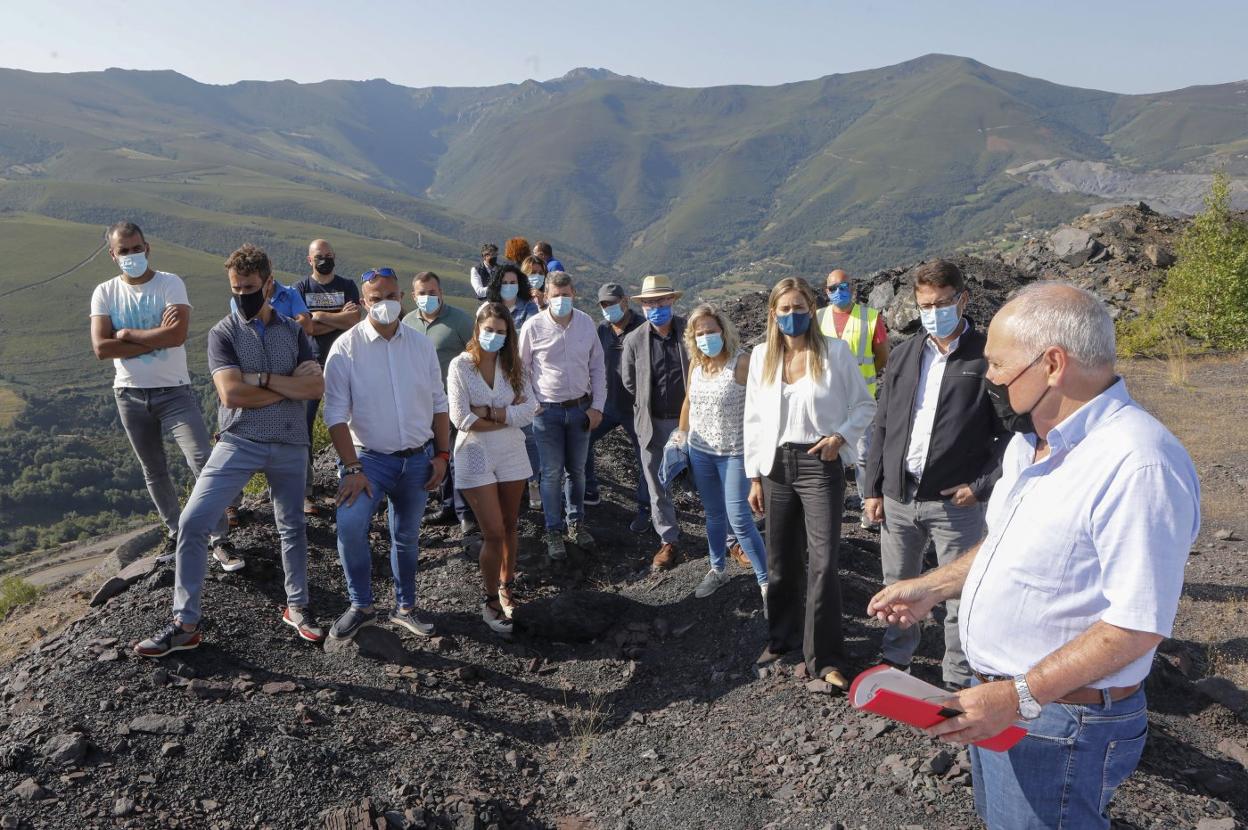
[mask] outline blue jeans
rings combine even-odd
[[[690,445],[688,451],[693,478],[705,510],[706,531],[711,565],[717,572],[725,569],[729,527],[750,561],[759,584],[766,584],[768,580],[765,548],[748,503],[750,483],[745,473],[743,455],[717,455],[703,452]]]
[[[1005,754],[970,747],[976,810],[988,828],[1109,828],[1108,807],[1117,787],[1133,772],[1141,756],[1147,734],[1147,709],[1143,688],[1116,703],[1087,705],[1052,703],[1043,707],[1040,717],[1028,725],[1028,736]]]
[[[574,407],[543,404],[543,411],[534,419],[534,433],[538,447],[541,466],[541,481],[540,486],[546,530],[564,530],[566,526],[562,513],[566,503],[567,522],[578,522],[582,519],[585,484],[585,464],[589,446],[588,411],[589,404],[586,402]]]
[[[585,469],[585,490],[590,493],[598,493],[598,484],[595,468],[595,448],[598,441],[616,427],[623,427],[630,439],[638,469],[638,480],[636,490],[636,501],[639,515],[648,515],[650,508],[649,490],[641,466],[641,453],[631,411],[623,416],[608,412],[604,414],[601,424],[590,433],[590,441]]]
[[[307,453],[306,445],[256,442],[226,433],[220,438],[200,473],[180,518],[177,544],[173,610],[175,617],[185,624],[197,624],[201,617],[201,598],[205,577],[209,536],[218,525],[225,509],[256,472],[263,472],[269,482],[276,526],[281,542],[281,552],[288,606],[306,607],[308,603],[306,523],[303,508]]]
[[[391,538],[390,557],[397,606],[404,608],[414,607],[415,601],[415,581],[419,552],[419,531],[428,496],[425,486],[430,479],[433,448],[431,443],[407,458],[364,450],[359,453],[359,459],[373,495],[361,492],[352,505],[339,505],[336,516],[339,557],[346,577],[350,601],[353,607],[371,607],[374,602],[371,581],[371,549],[368,536],[371,521],[383,496],[388,496],[388,518]]]
[[[117,387],[114,391],[119,417],[142,469],[147,488],[161,520],[170,536],[177,534],[180,519],[179,495],[171,476],[163,438],[166,429],[170,432],[194,474],[199,475],[213,450],[199,402],[188,384],[180,387],[148,388]],[[224,541],[228,534],[228,524],[224,511],[212,534],[213,543]]]

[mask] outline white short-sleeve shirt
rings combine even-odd
[[[172,305],[190,305],[183,280],[171,273],[156,271],[151,279],[141,285],[131,285],[119,275],[96,286],[91,299],[90,316],[109,316],[114,331],[122,329],[151,329],[160,327],[165,308]],[[190,383],[185,347],[178,346],[154,350],[134,357],[114,359],[115,375],[114,387],[141,388],[146,389],[182,386]]]
[[[1127,629],[1169,636],[1178,607],[1187,555],[1200,527],[1200,487],[1192,460],[1177,439],[1129,396],[1121,379],[1049,431],[1050,456],[1034,463],[1035,435],[1016,435],[1005,452],[1002,475],[987,506],[987,536],[975,558],[961,594],[960,633],[967,660],[973,669],[985,675],[1012,676],[1025,672],[1099,621]],[[1090,685],[1100,688],[1129,686],[1144,681],[1151,665],[1152,651]]]

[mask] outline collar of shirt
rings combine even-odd
[[[372,323],[369,319],[365,319],[359,324],[363,330],[364,337],[371,342],[381,339],[384,339],[382,335]],[[403,325],[398,325],[395,332],[390,339],[392,341],[397,338],[402,336],[404,327]]]
[[[1109,388],[1085,404],[1049,431],[1046,438],[1053,454],[1072,449],[1102,422],[1130,403],[1131,399],[1126,390],[1125,382],[1119,376]],[[1028,433],[1025,437],[1034,449],[1037,443],[1037,437]]]

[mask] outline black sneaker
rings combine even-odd
[[[377,615],[375,611],[365,611],[353,606],[343,613],[330,629],[329,635],[330,639],[352,639],[363,627],[371,625],[375,622]]]
[[[175,620],[168,625],[154,636],[137,644],[134,650],[140,656],[151,658],[159,658],[167,655],[174,651],[195,649],[201,644],[202,637],[199,625],[194,631],[188,632],[183,630],[180,624]]]
[[[600,494],[596,491],[585,491],[583,499],[583,504],[587,506],[595,506],[601,504],[601,499]]]

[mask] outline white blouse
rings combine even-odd
[[[467,432],[478,417],[469,410],[473,406],[485,406],[506,408],[506,423],[508,427],[522,428],[532,423],[538,404],[530,399],[514,404],[516,395],[500,362],[496,366],[493,388],[487,384],[469,354],[465,352],[455,357],[448,366],[447,381],[450,420],[453,426],[462,433]],[[528,392],[527,382],[523,388]]]
[[[812,444],[820,440],[821,436],[811,414],[813,407],[813,384],[809,374],[794,383],[781,383],[781,414],[782,432],[779,440],[779,444]]]

